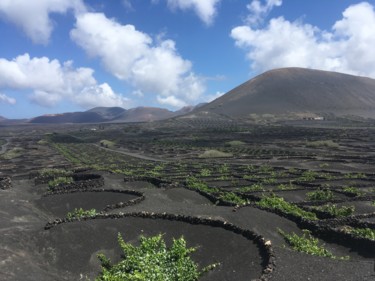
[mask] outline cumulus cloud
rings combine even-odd
[[[219,3],[222,0],[167,0],[167,2],[168,6],[172,9],[190,10],[194,10],[194,11],[203,22],[208,25],[212,24],[214,18],[217,12],[217,7]]]
[[[106,69],[112,74],[119,79],[127,82],[133,86],[135,90],[147,94],[152,94],[159,95],[159,102],[173,106],[199,97],[204,91],[203,81],[191,71],[192,66],[191,62],[182,58],[176,50],[175,41],[158,39],[156,44],[150,36],[138,30],[132,25],[122,25],[113,19],[109,19],[103,13],[86,13],[78,16],[75,28],[71,32],[71,38],[86,51],[88,55],[99,58]],[[175,102],[178,98],[179,102]]]
[[[85,6],[82,0],[40,0],[36,1],[24,0],[2,0],[0,3],[0,16],[3,15],[6,19],[15,24],[25,32],[27,36],[31,38],[34,43],[39,43],[44,44],[48,43],[53,27],[53,22],[50,17],[51,13],[63,14],[70,10],[71,10],[77,13],[85,11]]]
[[[16,104],[16,100],[15,99],[8,96],[4,94],[0,93],[0,103],[4,103],[13,105]]]
[[[32,101],[40,105],[49,107],[54,106],[60,102],[68,100],[85,108],[92,106],[125,106],[127,100],[120,95],[114,93],[107,83],[99,85],[93,76],[94,69],[88,68],[73,68],[73,61],[68,61],[61,64],[58,60],[51,60],[46,57],[39,57],[32,58],[27,53],[10,60],[0,58],[0,89],[8,89],[29,90],[34,91],[29,97]]]
[[[267,14],[275,7],[283,5],[282,4],[282,0],[265,0],[265,1],[264,5],[260,0],[254,0],[249,4],[247,5],[247,9],[248,9],[250,13],[247,18],[246,20],[248,24],[252,25],[257,24],[262,21]]]
[[[330,31],[322,30],[314,26],[300,22],[290,22],[282,17],[271,19],[268,25],[261,29],[255,29],[248,25],[239,26],[232,29],[231,36],[235,41],[236,45],[246,51],[246,55],[250,62],[252,70],[258,72],[274,68],[295,66],[328,70],[367,76],[375,77],[375,53],[372,48],[375,44],[375,16],[374,7],[365,1],[348,7],[343,13],[343,18],[335,23]]]

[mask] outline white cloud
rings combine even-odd
[[[257,24],[262,21],[265,16],[276,6],[281,6],[282,4],[282,0],[265,0],[264,4],[261,3],[261,0],[253,0],[251,3],[246,6],[250,13],[247,18],[246,20],[248,24],[252,25]]]
[[[368,3],[364,2],[359,4],[348,7],[343,14],[343,18],[335,23],[331,31],[325,31],[311,25],[298,22],[290,22],[282,17],[271,19],[268,25],[262,29],[254,29],[247,25],[235,27],[231,32],[231,37],[235,40],[235,44],[246,51],[246,55],[250,62],[252,70],[259,72],[275,68],[295,66],[342,72],[373,77],[375,77],[375,52],[373,52],[373,46],[375,46],[375,16],[374,7]]]
[[[0,93],[0,103],[5,103],[13,105],[16,104],[16,99],[15,99],[4,94]]]
[[[107,83],[103,83],[103,84],[91,86],[84,88],[78,96],[77,95],[76,102],[77,104],[85,108],[92,108],[100,105],[101,106],[111,107],[116,106],[121,106],[123,107],[129,103],[129,99],[121,96],[114,93],[112,89]]]
[[[35,43],[47,44],[53,29],[53,22],[50,17],[51,13],[65,14],[68,10],[72,10],[76,13],[85,11],[85,6],[82,0],[39,0],[35,1],[27,0],[0,0],[0,16],[3,15],[6,19],[20,27],[26,34]]]
[[[158,102],[163,105],[169,105],[178,108],[182,107],[187,105],[184,101],[174,96],[163,97],[158,95],[157,98]]]
[[[144,33],[138,30],[132,25],[122,25],[113,19],[108,19],[103,13],[86,13],[78,16],[76,26],[71,32],[71,38],[91,56],[100,58],[102,63],[107,70],[117,78],[127,82],[133,86],[135,91],[139,91],[145,94],[151,94],[158,95],[163,98],[158,100],[165,104],[175,106],[176,102],[172,98],[168,99],[168,97],[173,97],[185,102],[193,98],[198,98],[204,91],[203,80],[191,72],[192,65],[191,62],[182,58],[177,52],[174,41],[160,39],[155,43],[151,37]]]
[[[29,90],[34,91],[29,97],[32,101],[40,105],[49,107],[54,106],[62,101],[68,101],[79,105],[86,108],[92,105],[99,106],[124,106],[128,100],[119,95],[115,94],[107,84],[103,84],[99,85],[93,76],[94,69],[88,68],[74,68],[72,61],[67,61],[62,64],[57,60],[51,60],[47,57],[35,58],[30,58],[29,54],[24,54],[12,60],[0,59],[0,89],[10,89]]]
[[[217,7],[218,5],[221,0],[167,0],[168,6],[172,9],[190,10],[194,10],[194,11],[203,22],[208,25],[212,24],[214,18],[217,12]]]

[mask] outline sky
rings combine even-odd
[[[99,106],[120,106],[128,109],[139,106],[152,106],[177,110],[182,107],[210,101],[252,78],[268,70],[283,67],[302,67],[334,71],[375,78],[375,1],[328,0],[117,0],[0,0],[0,116],[13,119],[29,118],[45,114],[82,111]]]

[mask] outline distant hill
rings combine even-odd
[[[93,112],[98,114],[107,120],[111,120],[117,118],[126,112],[126,109],[125,109],[121,107],[96,107],[92,109],[91,109],[85,112]]]
[[[138,108],[134,108],[127,110],[113,121],[120,122],[147,122],[161,120],[170,118],[174,116],[174,112],[166,109],[153,107],[136,107]]]
[[[0,122],[7,120],[5,117],[0,116]]]
[[[52,114],[40,116],[30,119],[29,123],[55,123],[53,124],[62,123],[100,123],[106,121],[104,117],[99,114],[95,112],[91,112],[86,111],[86,112],[63,113],[61,114]]]
[[[167,109],[152,107],[139,107],[126,110],[126,109],[119,107],[97,107],[83,112],[79,112],[56,114],[51,114],[40,116],[30,119],[29,123],[46,123],[50,124],[71,123],[91,123],[114,122],[148,122],[166,119],[188,113],[195,108],[188,106],[174,112]]]
[[[352,115],[375,118],[375,80],[368,78],[332,72],[299,68],[283,68],[269,71],[262,74],[235,88],[212,102],[200,107],[187,116],[193,117],[199,115],[225,116],[231,118],[248,118],[256,116],[259,117],[267,115],[276,116],[289,116],[301,118],[305,116],[318,116],[328,114],[333,114],[337,116],[348,115]]]

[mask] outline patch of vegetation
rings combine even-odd
[[[300,178],[299,176],[298,180],[304,182],[309,182],[313,181],[317,178],[318,174],[316,172],[309,170],[302,172],[302,174]]]
[[[76,207],[72,212],[68,212],[67,214],[67,218],[70,219],[77,218],[90,217],[94,216],[98,214],[96,210],[96,209],[85,210],[81,208],[77,209]]]
[[[200,176],[205,177],[211,176],[212,171],[211,170],[207,168],[203,168],[202,170],[201,168],[200,175]]]
[[[71,177],[58,177],[48,182],[48,186],[50,190],[52,190],[57,187],[57,186],[70,184],[74,182],[73,178]]]
[[[62,176],[60,177],[66,176],[64,177],[71,175],[71,171],[65,170],[66,169],[50,168],[45,168],[40,171],[39,174],[42,177],[53,177]]]
[[[224,192],[219,195],[219,197],[220,199],[226,202],[229,202],[238,205],[243,205],[248,203],[248,200],[244,199],[240,196],[232,192]]]
[[[312,207],[313,209],[324,212],[329,213],[331,216],[336,217],[344,217],[349,216],[353,214],[355,210],[355,207],[353,206],[345,206],[339,207],[335,204],[325,204],[327,205],[320,206],[316,206]]]
[[[263,191],[265,190],[262,184],[260,183],[256,183],[249,186],[243,187],[238,190],[241,192],[246,192],[259,191]]]
[[[290,234],[286,233],[279,228],[278,231],[287,243],[296,251],[312,255],[332,258],[333,259],[349,260],[349,256],[342,257],[338,257],[334,256],[331,252],[324,248],[324,244],[319,246],[319,240],[311,235],[311,232],[308,230],[303,230],[302,237],[294,233],[294,232]]]
[[[329,166],[329,164],[327,163],[322,163],[318,166],[323,169],[324,168],[328,168]]]
[[[200,158],[228,158],[233,157],[233,154],[231,153],[223,152],[218,150],[214,150],[215,149],[211,150],[207,150],[203,153],[198,156]]]
[[[307,148],[308,147],[317,148],[323,147],[332,148],[336,149],[339,148],[339,144],[335,142],[332,140],[322,140],[320,141],[311,141],[306,143]]]
[[[309,212],[304,210],[293,204],[286,202],[283,197],[279,197],[273,194],[272,194],[268,196],[263,196],[261,200],[255,204],[261,207],[279,210],[287,214],[295,215],[296,216],[311,220],[316,220],[317,218],[315,213]]]
[[[242,141],[236,140],[232,140],[234,141],[229,141],[225,143],[225,146],[228,147],[236,147],[245,145],[246,143]]]
[[[348,226],[344,226],[342,230],[347,233],[350,233],[358,237],[364,238],[372,240],[375,240],[375,229],[365,228],[356,228]]]
[[[21,156],[24,150],[21,148],[15,147],[17,148],[14,148],[5,152],[5,153],[0,156],[2,158],[6,160],[10,160]]]
[[[315,191],[309,192],[305,195],[307,195],[307,199],[311,201],[323,201],[332,200],[334,196],[333,192],[327,189],[321,189]]]
[[[276,178],[270,177],[265,177],[262,179],[262,183],[265,184],[273,184],[277,182]]]
[[[100,146],[107,148],[114,148],[116,143],[112,141],[106,140],[101,140],[100,142]]]
[[[0,139],[0,146],[1,146],[7,143],[6,140],[2,139]]]
[[[348,173],[344,175],[344,178],[349,179],[364,179],[368,177],[363,173]]]
[[[218,168],[218,172],[222,174],[226,174],[229,173],[229,168],[228,164],[225,163],[225,164],[220,165]]]
[[[102,254],[98,255],[102,267],[102,271],[95,281],[118,281],[122,280],[145,281],[195,281],[206,272],[215,268],[219,264],[213,264],[206,267],[199,271],[198,264],[193,261],[190,256],[198,248],[188,248],[184,238],[174,239],[171,247],[167,248],[166,244],[161,234],[153,237],[140,236],[140,245],[137,247],[125,242],[120,234],[118,234],[118,242],[123,252],[123,259],[118,264],[112,265],[110,260]]]
[[[342,190],[347,193],[348,193],[353,196],[360,196],[364,194],[365,193],[361,191],[357,188],[355,187],[345,186],[347,187],[343,187]]]
[[[292,182],[287,183],[289,184],[279,184],[277,187],[277,189],[282,190],[293,190],[298,188],[296,186],[292,184]]]
[[[196,177],[191,176],[186,179],[186,183],[188,187],[193,189],[211,194],[212,193],[217,193],[221,191],[217,188],[213,188],[209,187],[206,183],[196,178]]]

